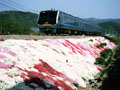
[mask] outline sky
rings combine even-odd
[[[114,18],[114,19],[120,18],[120,0],[0,0],[0,11],[4,11],[4,10],[13,10],[13,7],[16,10],[28,11],[28,10],[31,10],[31,9],[35,11],[31,11],[35,13],[39,13],[40,11],[42,11],[42,10],[50,10],[52,7],[53,9],[60,10],[75,16],[80,17],[80,18],[91,18],[92,16],[93,18],[98,18],[98,19],[108,19],[108,18]],[[15,3],[13,3],[9,1],[12,1],[17,3],[17,6],[15,7],[15,5],[14,5]],[[25,8],[25,10],[21,9],[21,8]],[[19,6],[18,4],[22,5],[22,6]],[[21,7],[21,8],[18,8],[18,7]],[[10,6],[9,8],[8,6]],[[22,7],[23,5],[24,7]],[[3,5],[3,4],[5,4]],[[8,2],[9,2],[9,3]],[[2,3],[2,4],[1,4]],[[6,6],[7,5],[7,6]],[[27,9],[26,9],[27,8]]]

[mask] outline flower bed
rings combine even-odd
[[[94,76],[102,70],[99,66],[95,65],[95,58],[99,57],[100,52],[107,48],[111,48],[112,49],[115,45],[116,44],[110,42],[102,37],[95,37],[95,38],[75,39],[54,39],[38,40],[36,39],[32,40],[28,39],[24,40],[17,40],[11,39],[5,40],[1,39],[0,44],[0,90],[7,90],[5,89],[14,90],[25,90],[29,89],[32,90],[36,89],[41,90],[47,90],[45,89],[52,90],[73,90],[78,86],[82,88],[86,87],[87,84],[90,79],[94,79]],[[103,47],[97,47],[102,43],[106,43],[107,44]]]

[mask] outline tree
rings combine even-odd
[[[19,23],[9,19],[0,19],[0,34],[28,34],[35,33],[29,28],[24,26]]]

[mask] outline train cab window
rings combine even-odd
[[[40,14],[38,22],[38,24],[56,24],[57,11],[42,11]]]

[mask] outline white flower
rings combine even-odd
[[[7,64],[9,64],[12,66],[8,69],[1,69],[0,67],[0,89],[3,90],[9,88],[17,90],[21,89],[22,90],[33,90],[33,89],[25,85],[23,78],[22,79],[20,75],[23,73],[25,74],[28,79],[28,73],[23,70],[33,71],[37,73],[41,73],[44,76],[49,76],[51,79],[56,80],[62,80],[67,84],[75,88],[72,81],[74,81],[83,87],[86,87],[86,83],[87,83],[89,79],[94,79],[94,77],[99,71],[95,65],[94,66],[95,58],[98,57],[101,50],[96,48],[95,44],[98,43],[99,43],[98,40],[103,43],[107,43],[108,44],[104,47],[107,48],[112,48],[116,45],[114,44],[102,37],[91,37],[93,38],[76,39],[52,39],[33,41],[34,40],[29,41],[23,40],[15,40],[11,39],[0,42],[0,47],[6,48],[4,49],[6,50],[1,49],[0,52],[3,55],[7,57],[4,59],[0,59],[0,62]],[[63,76],[52,75],[51,73],[45,72],[40,72],[36,69],[33,67],[37,64],[41,64],[43,63],[38,60],[41,59],[48,64],[56,71],[61,73],[65,75],[65,77]],[[37,87],[38,90],[42,89],[42,87]],[[91,39],[93,40],[93,42],[89,41]],[[21,70],[17,69],[19,68],[23,69]],[[61,88],[62,90],[62,86],[57,88]],[[50,77],[49,75],[53,76],[54,77]],[[31,83],[36,86],[38,85]],[[10,51],[9,53],[7,52]]]

